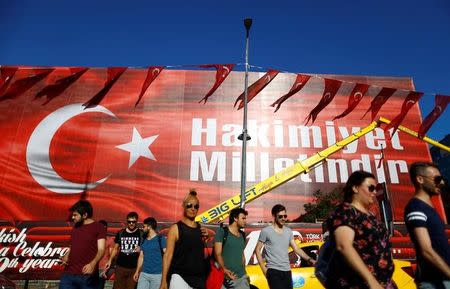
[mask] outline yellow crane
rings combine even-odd
[[[302,173],[306,173],[316,165],[324,161],[331,155],[339,151],[349,144],[363,136],[383,124],[389,124],[391,120],[381,117],[378,121],[374,121],[366,127],[357,132],[302,161],[299,161],[268,178],[258,183],[246,190],[245,197],[245,203],[248,203],[258,198]],[[211,223],[224,220],[232,209],[240,206],[241,195],[239,193],[204,212],[196,217],[196,221],[203,223]],[[439,148],[450,152],[450,148],[425,136],[422,140]],[[410,129],[400,125],[397,129],[412,136],[419,138],[418,133]]]

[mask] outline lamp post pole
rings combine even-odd
[[[244,25],[246,29],[246,39],[245,62],[245,80],[244,103],[243,126],[242,134],[238,137],[242,142],[242,147],[241,170],[241,182],[240,207],[245,209],[245,201],[246,179],[246,157],[247,141],[251,139],[247,132],[247,111],[248,89],[248,75],[249,63],[248,59],[249,45],[249,33],[252,23],[252,19],[248,18],[244,20]]]

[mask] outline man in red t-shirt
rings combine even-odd
[[[74,223],[74,227],[71,233],[70,247],[68,253],[62,257],[62,262],[66,267],[60,279],[59,289],[97,289],[99,280],[98,267],[98,263],[104,254],[105,248],[106,230],[105,226],[97,222],[92,219],[93,211],[92,205],[87,201],[81,200],[74,204],[70,209],[72,213],[72,220]]]

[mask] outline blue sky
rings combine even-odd
[[[0,0],[0,64],[22,65],[75,66],[133,66],[220,63],[244,63],[245,31],[242,19],[249,17],[254,19],[250,39],[250,64],[266,68],[272,67],[284,71],[317,74],[344,74],[412,77],[417,90],[427,93],[420,102],[424,117],[434,107],[434,93],[450,95],[450,0],[346,1],[267,1],[263,0],[255,1],[111,1],[49,1]],[[428,136],[440,141],[450,131],[450,107],[429,131]]]

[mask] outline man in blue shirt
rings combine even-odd
[[[134,279],[137,283],[137,289],[158,289],[161,283],[162,263],[162,259],[166,246],[166,238],[156,232],[157,222],[154,218],[150,217],[145,219],[143,223],[144,225],[143,230],[147,235],[147,237],[142,244],[140,254],[138,260],[136,271],[134,275]]]
[[[450,249],[445,232],[445,227],[444,223],[434,208],[431,198],[440,194],[444,186],[444,181],[438,169],[434,164],[425,162],[415,162],[410,167],[410,174],[411,180],[415,187],[415,194],[405,207],[404,218],[410,237],[415,247],[417,258],[416,282],[419,289],[450,289]]]

